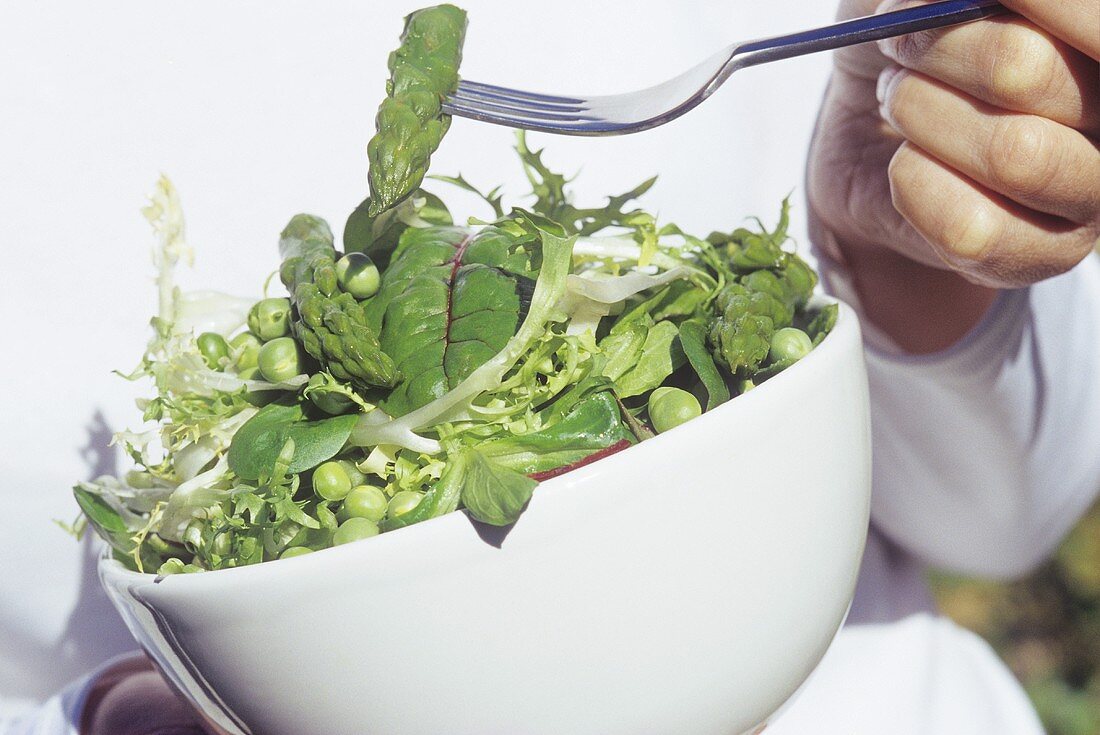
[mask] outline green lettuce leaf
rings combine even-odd
[[[114,508],[101,496],[81,487],[77,486],[74,490],[74,495],[79,506],[88,522],[101,538],[105,540],[114,549],[124,554],[129,554],[134,550],[133,531],[119,512]]]
[[[615,381],[617,395],[621,398],[627,398],[645,393],[661,385],[666,378],[685,362],[686,358],[677,340],[678,330],[675,324],[670,321],[655,322],[645,308],[639,307],[621,318],[599,345],[606,359],[601,373]]]
[[[649,329],[635,365],[615,381],[619,398],[627,398],[648,392],[660,386],[686,359],[677,339],[678,331],[676,325],[668,321],[662,321],[656,323]]]
[[[273,466],[288,439],[293,440],[294,452],[288,471],[292,473],[299,473],[312,468],[336,455],[345,444],[358,419],[357,415],[338,416],[317,421],[306,421],[301,406],[297,404],[286,405],[274,402],[263,408],[236,432],[227,456],[230,469],[239,477],[246,480],[256,480]]]
[[[538,482],[521,472],[501,466],[488,458],[476,449],[468,449],[461,455],[464,473],[461,496],[462,502],[473,518],[484,523],[497,526],[504,526],[515,522],[530,499]]]
[[[837,304],[829,304],[821,309],[810,322],[806,330],[812,341],[815,347],[819,345],[835,326],[839,313],[839,308]]]
[[[719,371],[711,354],[706,347],[706,326],[703,320],[694,319],[683,322],[679,329],[679,338],[681,347],[693,369],[698,376],[708,394],[706,410],[709,411],[730,399],[729,389]]]
[[[526,474],[533,474],[570,465],[598,451],[632,438],[631,432],[623,425],[618,404],[611,393],[604,391],[590,395],[576,403],[560,420],[538,431],[486,441],[478,445],[478,452],[499,465]],[[569,400],[564,395],[561,400]]]

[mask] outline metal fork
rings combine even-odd
[[[447,113],[495,124],[551,133],[584,136],[618,135],[639,132],[670,122],[694,108],[715,92],[735,71],[759,64],[972,21],[1007,11],[997,0],[946,0],[926,5],[855,19],[808,31],[732,45],[678,76],[654,87],[630,93],[592,97],[547,95],[465,80],[460,81],[457,90],[444,101],[443,109]]]

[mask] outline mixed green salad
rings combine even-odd
[[[80,483],[74,490],[85,522],[108,542],[119,560],[136,570],[163,574],[221,569],[298,555],[366,538],[462,509],[478,522],[502,526],[515,522],[540,482],[674,428],[771,378],[810,352],[835,324],[836,308],[808,309],[817,276],[787,248],[788,205],[784,201],[778,225],[696,237],[657,219],[634,204],[655,182],[653,178],[593,208],[578,207],[566,192],[567,183],[519,133],[515,150],[534,191],[524,207],[506,206],[498,189],[482,194],[460,176],[432,178],[480,195],[490,215],[457,225],[441,198],[422,189],[429,158],[449,126],[441,101],[456,85],[466,15],[454,6],[438,6],[409,15],[400,47],[390,58],[391,79],[368,150],[370,197],[349,216],[339,247],[327,222],[308,213],[294,216],[279,237],[280,266],[258,302],[209,292],[183,293],[173,283],[174,268],[189,256],[177,192],[163,177],[144,212],[157,236],[159,311],[152,321],[154,336],[131,379],[151,379],[155,395],[139,402],[145,427],[115,437],[135,463],[126,476]]]

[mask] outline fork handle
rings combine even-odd
[[[738,68],[884,39],[920,31],[930,30],[980,19],[1008,11],[997,0],[944,0],[925,5],[849,20],[821,28],[749,42],[739,46],[730,64]]]

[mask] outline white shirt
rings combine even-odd
[[[110,373],[137,363],[156,301],[148,257],[152,240],[138,211],[160,170],[170,174],[181,193],[197,262],[183,285],[254,295],[276,262],[275,236],[292,214],[305,210],[328,217],[335,228],[366,193],[364,147],[382,91],[387,56],[410,3],[247,1],[174,5],[130,1],[107,4],[45,3],[1,6],[0,159],[7,181],[0,191],[1,313],[6,315],[0,398],[0,503],[0,734],[60,735],[81,703],[81,677],[134,645],[97,585],[94,544],[73,542],[50,523],[77,513],[68,488],[77,480],[125,467],[106,445],[111,432],[137,422],[132,400],[141,391]],[[977,334],[944,357],[912,362],[869,352],[876,441],[874,523],[851,620],[797,700],[769,731],[826,733],[1039,732],[1023,693],[984,643],[934,614],[923,580],[923,564],[1008,576],[1023,571],[1049,551],[1094,496],[1100,481],[1095,452],[1072,451],[1100,418],[1095,374],[1099,276],[1094,265],[1004,300]],[[801,188],[804,159],[830,59],[820,55],[740,72],[707,104],[673,124],[635,136],[594,140],[531,136],[556,168],[583,174],[574,186],[579,200],[595,203],[658,172],[662,179],[644,202],[663,219],[700,233],[734,228],[749,214],[773,221],[782,197]],[[470,25],[462,74],[470,78],[550,91],[611,92],[658,82],[730,42],[827,23],[833,3],[771,2],[468,2]],[[504,184],[514,197],[527,191],[506,130],[456,119],[432,167],[436,173],[460,173],[478,185]],[[470,197],[444,191],[458,215],[484,214]],[[798,194],[793,231],[805,246],[805,208]],[[960,443],[947,441],[948,429],[983,441]],[[960,731],[944,723],[975,723]]]

